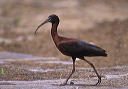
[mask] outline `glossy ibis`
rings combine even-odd
[[[43,25],[48,22],[51,22],[52,24],[51,31],[51,35],[56,46],[61,53],[67,56],[68,56],[72,57],[73,63],[73,68],[71,73],[63,84],[60,85],[64,85],[63,86],[67,84],[68,81],[72,75],[75,71],[75,62],[76,58],[78,58],[85,61],[86,62],[91,65],[91,66],[94,70],[98,78],[98,82],[94,85],[99,85],[101,82],[101,77],[98,73],[93,64],[84,58],[84,56],[90,56],[88,57],[99,56],[105,56],[106,58],[107,54],[104,52],[106,52],[105,50],[97,46],[87,43],[77,39],[63,37],[59,36],[57,32],[57,28],[59,24],[59,17],[57,15],[53,14],[49,16],[43,23],[38,26],[35,32],[36,33],[39,28]]]

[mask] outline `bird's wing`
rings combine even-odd
[[[76,52],[81,51],[82,50],[80,46],[79,44],[78,46],[78,41],[76,40],[68,40],[66,41],[62,41],[58,43],[58,48],[61,52],[65,52],[70,54]]]
[[[94,45],[81,41],[80,40],[78,44],[82,46],[81,47],[85,50],[89,52],[105,52],[105,50],[100,48],[100,47]]]
[[[72,40],[70,41],[63,41],[59,43],[59,47],[60,47],[62,51],[63,49],[63,51],[68,53],[71,54],[83,53],[93,55],[99,53],[105,53],[105,50],[101,49],[101,48],[91,44],[89,44],[85,42],[78,40]]]

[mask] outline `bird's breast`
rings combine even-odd
[[[63,54],[67,56],[71,56],[71,52],[70,52],[61,46],[59,46],[57,47],[59,51]]]

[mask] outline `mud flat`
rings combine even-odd
[[[59,86],[59,84],[63,83],[70,72],[72,67],[72,63],[68,61],[62,61],[58,58],[52,57],[49,58],[45,57],[36,57],[32,55],[28,54],[12,53],[8,53],[4,52],[6,53],[0,53],[1,58],[0,59],[0,89],[26,89],[24,88],[31,89],[127,89],[128,87],[128,66],[123,66],[109,67],[97,68],[102,77],[102,81],[101,85],[97,86],[92,86],[97,82],[97,78],[92,68],[84,68],[78,67],[76,68],[76,72],[69,81],[67,86]],[[75,84],[69,84],[73,82]]]
[[[3,89],[25,89],[23,88],[32,89],[128,89],[128,80],[126,78],[128,77],[124,76],[126,77],[116,78],[102,79],[102,81],[101,85],[97,86],[93,86],[92,83],[93,85],[96,80],[95,78],[85,79],[81,78],[83,79],[72,79],[70,80],[76,84],[72,85],[69,84],[65,86],[59,86],[58,84],[62,83],[65,79],[51,80],[45,80],[29,81],[0,81],[0,85],[1,83],[0,88]]]

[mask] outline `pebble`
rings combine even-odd
[[[74,85],[74,83],[72,82],[69,83],[72,85]]]

